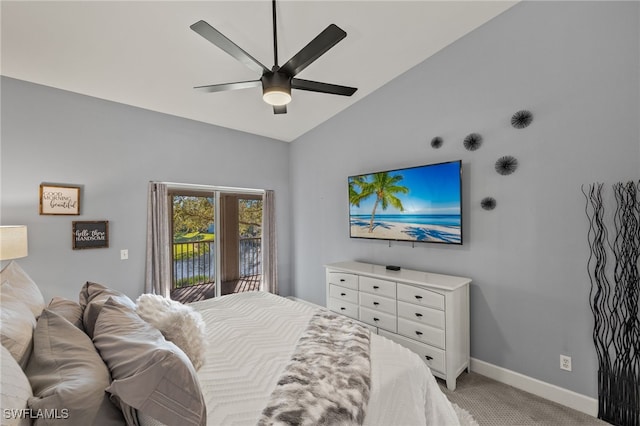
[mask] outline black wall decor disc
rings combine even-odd
[[[515,157],[511,156],[503,156],[498,159],[495,164],[495,171],[501,175],[509,175],[515,172],[518,166],[518,161]]]
[[[440,148],[443,144],[443,140],[441,137],[437,136],[438,137],[434,137],[431,141],[431,147],[435,149],[436,149]]]
[[[527,110],[520,110],[513,114],[511,121],[511,125],[515,128],[520,129],[525,128],[530,125],[533,119],[533,116],[531,112]]]
[[[474,151],[480,148],[481,145],[483,140],[481,135],[477,133],[471,133],[464,138],[463,144],[466,149],[470,151]]]
[[[442,145],[442,138],[439,136],[434,137],[436,138],[431,139],[431,148],[439,149]]]
[[[493,210],[496,206],[497,203],[494,197],[486,197],[481,200],[481,207],[485,210]]]

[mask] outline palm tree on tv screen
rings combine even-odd
[[[354,207],[359,207],[362,200],[362,191],[358,193],[358,188],[362,189],[366,182],[364,176],[356,176],[349,179],[349,198],[350,204],[356,206]]]
[[[405,194],[409,193],[409,188],[397,184],[404,178],[400,174],[391,176],[388,172],[380,172],[372,175],[372,180],[368,182],[362,179],[354,183],[361,187],[360,193],[351,197],[351,190],[350,193],[350,200],[352,204],[358,206],[361,201],[373,195],[376,196],[371,215],[369,226],[369,233],[373,233],[375,214],[379,204],[384,211],[390,205],[402,212],[404,208],[400,199],[394,194]]]

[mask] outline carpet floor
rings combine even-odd
[[[480,426],[517,426],[540,425],[556,426],[567,425],[596,426],[607,425],[609,424],[583,413],[545,399],[504,384],[473,372],[471,373],[464,373],[458,378],[456,390],[452,392],[447,389],[444,381],[438,378],[438,384],[449,400],[470,413]]]

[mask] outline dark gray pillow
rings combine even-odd
[[[103,305],[95,325],[93,341],[111,372],[113,382],[107,390],[120,402],[120,408],[129,422],[136,421],[137,411],[168,425],[190,425],[197,426],[206,424],[206,408],[194,367],[183,351],[171,342],[165,340],[160,331],[139,317],[135,310],[121,303],[112,297]]]
[[[90,282],[86,282],[82,288],[79,295],[79,303],[83,311],[83,323],[84,329],[88,336],[92,339],[96,320],[104,303],[111,297],[112,297],[120,303],[135,310],[135,303],[127,296],[120,292],[97,283]]]
[[[45,308],[39,318],[34,333],[33,352],[26,369],[26,373],[33,389],[34,396],[28,400],[30,410],[55,413],[54,418],[39,418],[34,421],[34,425],[64,425],[81,426],[97,424],[104,425],[124,425],[124,418],[117,406],[112,403],[106,390],[111,381],[109,372],[89,337],[83,332],[61,316]]]
[[[83,308],[76,302],[62,297],[54,296],[47,307],[48,311],[54,312],[64,318],[84,332],[83,321]]]

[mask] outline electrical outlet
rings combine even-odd
[[[124,249],[120,251],[121,253],[121,260],[127,260],[128,258],[128,250],[126,249]]]
[[[569,356],[564,355],[560,355],[560,368],[567,371],[572,371],[571,357]]]

